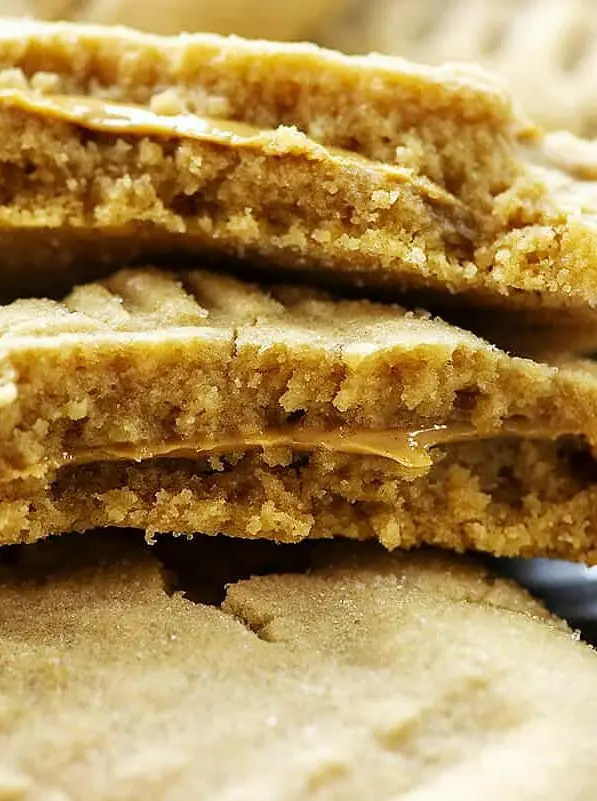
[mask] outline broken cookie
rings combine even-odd
[[[317,291],[287,286],[262,287],[201,270],[176,274],[150,269],[123,270],[102,282],[78,287],[62,301],[19,300],[0,311],[0,542],[30,541],[53,533],[111,525],[139,527],[149,532],[219,533],[287,541],[333,536],[379,539],[388,547],[433,543],[461,550],[473,547],[499,554],[548,555],[597,560],[595,510],[597,494],[593,446],[597,439],[597,374],[588,361],[552,366],[506,355],[483,340],[428,315],[362,301],[339,301]]]
[[[6,21],[0,33],[0,178],[5,191],[0,201],[1,291],[7,296],[23,293],[25,274],[28,294],[91,277],[107,265],[173,253],[206,253],[243,258],[236,267],[246,271],[252,263],[354,288],[391,299],[404,292],[413,293],[427,305],[498,309],[492,335],[499,343],[503,309],[517,310],[545,327],[572,328],[584,347],[597,341],[597,231],[593,220],[594,200],[558,191],[560,171],[537,166],[529,151],[542,153],[541,135],[512,112],[509,99],[495,82],[472,68],[429,68],[383,57],[351,58],[305,45],[281,45],[205,35],[161,38],[122,29]],[[561,351],[569,344],[563,332]]]

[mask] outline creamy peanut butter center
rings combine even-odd
[[[341,429],[325,432],[299,428],[278,429],[241,436],[227,437],[215,440],[208,439],[189,442],[165,443],[146,445],[119,444],[73,452],[71,461],[77,463],[126,459],[142,461],[154,458],[195,458],[202,455],[275,447],[287,447],[297,451],[314,451],[320,449],[346,454],[379,456],[398,463],[408,471],[419,474],[427,472],[432,463],[429,449],[442,435],[440,426],[419,431],[405,431],[397,429],[346,431]]]
[[[0,104],[65,122],[75,123],[99,131],[114,133],[141,135],[161,134],[169,136],[178,136],[231,145],[238,144],[262,144],[264,131],[245,123],[200,116],[189,113],[171,115],[159,114],[148,108],[132,104],[117,103],[92,97],[73,95],[47,95],[15,89],[2,89],[0,93]]]

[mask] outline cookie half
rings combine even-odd
[[[594,443],[597,437],[597,379],[594,365],[586,361],[554,366],[512,357],[471,334],[422,313],[360,301],[339,301],[323,293],[289,286],[264,287],[203,271],[172,273],[149,269],[123,270],[103,282],[77,287],[64,301],[20,300],[0,311],[1,398],[0,433],[0,542],[26,541],[61,532],[110,525],[139,527],[149,532],[219,533],[287,541],[333,536],[380,539],[388,548],[432,542],[460,550],[473,547],[499,554],[548,555],[596,560]]]
[[[1,284],[5,295],[51,288],[96,274],[104,265],[174,253],[202,253],[241,258],[237,269],[254,271],[255,264],[349,287],[390,300],[409,291],[424,305],[498,309],[495,340],[500,342],[503,309],[523,311],[517,327],[529,316],[544,327],[573,328],[588,347],[597,339],[597,292],[595,202],[582,181],[582,203],[575,192],[561,192],[562,169],[536,166],[545,144],[538,133],[512,111],[508,97],[497,83],[473,68],[431,68],[383,57],[350,58],[307,45],[283,45],[204,35],[161,38],[122,29],[5,21],[0,34],[0,180],[5,189],[0,204]]]

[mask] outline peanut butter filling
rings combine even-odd
[[[193,459],[199,456],[274,447],[286,447],[296,451],[315,451],[321,449],[338,453],[385,458],[401,466],[408,477],[414,478],[427,474],[433,463],[431,449],[440,445],[503,436],[520,436],[530,439],[543,439],[556,438],[567,432],[535,429],[527,422],[511,421],[497,431],[479,432],[472,424],[460,423],[441,424],[411,431],[395,428],[349,431],[340,428],[334,431],[322,431],[289,427],[217,439],[198,439],[188,443],[166,442],[155,444],[115,444],[102,447],[74,451],[66,456],[68,464],[80,464],[103,461],[131,460],[139,462],[155,458],[170,458]]]
[[[196,440],[189,444],[177,442],[144,445],[118,444],[105,447],[74,451],[68,462],[77,464],[95,461],[129,460],[142,461],[154,458],[195,458],[199,455],[212,454],[273,447],[287,447],[297,451],[314,451],[319,449],[363,456],[377,456],[391,460],[402,466],[409,474],[424,475],[433,464],[428,450],[445,435],[445,426],[437,426],[419,431],[408,431],[397,429],[390,429],[350,432],[341,429],[323,432],[315,430],[292,428],[258,432],[246,435],[219,439]],[[474,436],[472,429],[469,433],[463,429],[460,433],[454,432],[454,436]]]
[[[86,96],[66,95],[43,95],[32,92],[13,89],[0,90],[0,103],[30,113],[44,116],[65,122],[78,124],[102,132],[141,135],[159,134],[192,138],[228,145],[243,144],[263,144],[263,136],[269,133],[251,125],[240,122],[203,117],[188,113],[171,115],[160,114],[139,105],[116,103]]]

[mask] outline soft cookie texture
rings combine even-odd
[[[265,801],[396,799],[439,801],[453,797],[475,801],[482,786],[485,799],[528,801],[593,800],[597,728],[597,657],[516,586],[492,578],[472,562],[441,554],[393,555],[343,545],[312,555],[313,568],[305,574],[271,574],[229,584],[221,607],[193,603],[178,594],[167,596],[158,564],[134,542],[106,542],[106,535],[27,546],[0,575],[0,788],[5,797],[27,801],[79,797],[83,787],[87,801],[208,798]],[[200,580],[191,589],[200,595]]]
[[[475,336],[424,314],[362,301],[337,300],[316,290],[282,285],[267,287],[200,270],[175,273],[146,268],[120,271],[104,281],[78,287],[62,301],[23,299],[0,309],[0,543],[30,541],[54,533],[112,525],[144,528],[149,537],[158,532],[215,533],[288,541],[345,535],[358,539],[378,538],[389,548],[435,543],[458,550],[476,548],[502,555],[545,555],[597,560],[595,461],[592,448],[597,440],[597,381],[594,364],[578,361],[558,366],[512,357]]]

